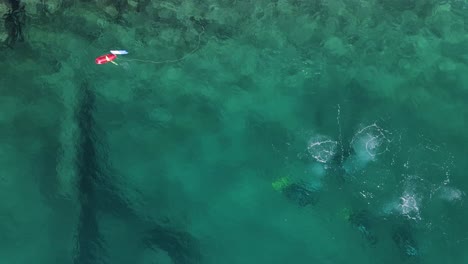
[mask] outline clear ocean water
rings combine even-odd
[[[25,10],[17,9],[10,0],[0,2],[6,23],[0,32],[4,42],[0,55],[0,263],[147,264],[213,264],[356,263],[365,264],[410,263],[468,263],[467,187],[468,117],[468,0],[243,0],[235,1],[213,0],[46,1],[22,0]],[[129,51],[108,63],[97,65],[94,60],[116,48]]]

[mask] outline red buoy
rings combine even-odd
[[[100,56],[95,59],[96,64],[104,64],[110,62],[111,62],[116,58],[118,57],[114,54],[108,54]]]

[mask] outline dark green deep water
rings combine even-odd
[[[145,1],[59,1],[47,3],[48,13],[30,7],[41,1],[27,1],[25,40],[0,52],[0,263],[149,264],[211,264],[358,263],[362,264],[413,263],[468,263],[468,208],[466,203],[468,135],[468,2],[464,0],[365,0]],[[115,60],[119,65],[95,65],[94,59],[112,49],[127,49],[130,53]]]

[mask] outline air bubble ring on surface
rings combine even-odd
[[[389,137],[391,134],[389,131],[385,130],[380,127],[375,123],[367,126],[363,128],[356,132],[352,139],[350,143],[352,146],[356,140],[364,138],[358,136],[363,134],[367,136],[365,143],[365,148],[367,153],[372,157],[382,154],[389,151],[388,146],[392,141]],[[386,147],[379,151],[379,149],[384,146]]]
[[[410,219],[415,220],[419,220],[421,219],[420,215],[420,211],[418,206],[418,202],[415,196],[413,195],[407,194],[399,198],[401,202],[399,205],[399,209],[400,208],[402,214]]]
[[[323,163],[327,163],[330,159],[330,158],[334,156],[336,152],[336,146],[337,148],[339,142],[328,139],[324,140],[318,141],[313,141],[309,143],[308,148],[307,148],[311,156],[318,162]]]

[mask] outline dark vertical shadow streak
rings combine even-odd
[[[81,101],[77,113],[77,118],[80,136],[78,147],[77,162],[79,185],[79,198],[81,206],[81,212],[79,222],[77,242],[77,253],[74,260],[74,264],[90,264],[105,263],[105,251],[98,224],[98,213],[107,213],[124,220],[129,224],[138,224],[134,229],[137,233],[140,227],[151,226],[150,230],[146,230],[143,236],[143,244],[151,248],[155,247],[166,251],[175,264],[193,264],[202,262],[198,242],[190,233],[152,222],[148,222],[140,217],[138,215],[124,198],[110,175],[114,174],[106,166],[104,148],[99,137],[100,133],[95,122],[94,115],[96,108],[96,97],[86,81],[81,87],[82,92]]]
[[[97,200],[96,186],[97,180],[100,176],[100,172],[95,144],[95,137],[93,111],[95,107],[95,96],[90,90],[86,83],[81,87],[83,92],[80,104],[77,113],[77,117],[79,132],[79,138],[77,160],[79,199],[81,206],[77,239],[77,252],[74,260],[74,264],[101,263],[100,259],[102,251],[102,245],[100,237],[98,223],[96,214],[97,212],[95,203]]]

